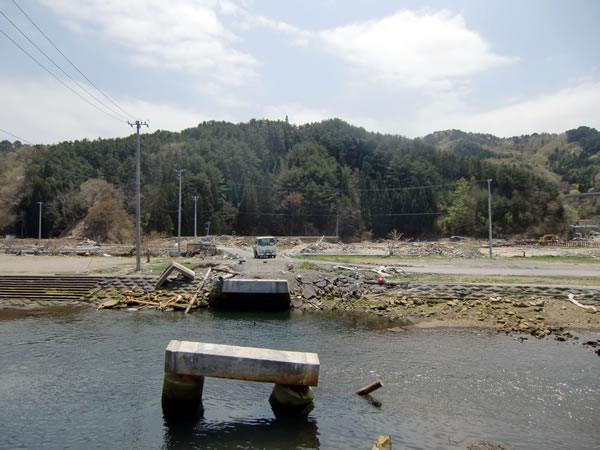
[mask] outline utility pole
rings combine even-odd
[[[194,202],[194,242],[196,242],[197,236],[197,201],[199,197],[197,196],[195,196],[192,198]]]
[[[140,129],[142,125],[148,127],[148,123],[137,120],[133,123],[128,121],[128,123],[131,127],[135,126],[137,131],[136,138],[136,267],[136,271],[141,271],[141,247],[140,224],[140,169]]]
[[[489,227],[489,256],[491,260],[493,257],[493,252],[492,247],[493,249],[492,238],[492,217],[491,196],[491,185],[492,179],[488,179],[487,181],[488,185],[488,205]]]
[[[177,175],[179,179],[179,190],[178,213],[178,242],[177,240],[178,248],[178,256],[181,256],[181,215],[182,193],[182,179],[184,172],[185,174],[185,169],[176,169]]]
[[[42,206],[43,202],[37,202],[39,206],[39,212],[38,231],[38,249],[41,245],[41,241],[42,225]]]

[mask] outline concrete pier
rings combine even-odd
[[[287,280],[267,279],[229,279],[223,281],[222,289],[222,293],[229,294],[289,294],[288,285]]]
[[[310,387],[318,384],[320,363],[317,353],[285,351],[261,348],[245,347],[186,341],[172,340],[167,347],[165,357],[165,375],[162,394],[163,410],[167,413],[176,409],[180,402],[187,410],[201,405],[204,377],[212,377],[261,382],[276,383],[272,396],[275,400],[274,410],[284,411],[288,404],[291,412],[310,409],[314,395]],[[286,390],[289,395],[281,393]]]
[[[277,310],[288,309],[290,306],[290,300],[289,289],[287,280],[270,279],[230,279],[223,280],[218,293],[211,301],[211,305],[224,309],[253,310]]]

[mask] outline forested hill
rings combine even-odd
[[[142,224],[144,232],[176,233],[179,182],[176,169],[185,169],[182,179],[183,191],[182,235],[193,235],[195,196],[197,200],[198,234],[203,234],[205,222],[211,220],[210,233],[297,235],[334,235],[337,228],[341,236],[349,239],[371,231],[374,237],[384,237],[393,229],[415,237],[443,234],[485,235],[487,231],[487,179],[491,179],[494,229],[497,234],[556,232],[566,229],[565,212],[559,201],[558,183],[544,175],[511,150],[504,151],[497,138],[483,136],[487,142],[458,146],[454,140],[440,134],[413,140],[397,136],[372,133],[335,119],[298,127],[283,121],[253,120],[247,123],[206,122],[178,133],[159,131],[141,135]],[[129,240],[133,227],[135,180],[135,135],[125,138],[76,141],[47,146],[30,147],[4,141],[0,146],[0,233],[37,237],[38,202],[43,202],[43,236],[60,236],[82,222],[87,235],[98,239]],[[575,148],[588,159],[597,158],[598,151],[580,142],[596,130],[585,129],[583,139],[575,130],[567,133],[566,144],[551,159],[559,169]]]
[[[457,130],[449,130],[437,132],[424,137],[423,141],[441,150],[451,151],[464,155],[500,160],[505,163],[530,170],[537,174],[553,180],[563,192],[590,192],[600,190],[600,133],[595,129],[583,126],[560,134],[550,134],[546,133],[507,138],[501,138],[491,135],[468,133]]]

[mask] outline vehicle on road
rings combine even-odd
[[[276,245],[277,241],[275,237],[269,236],[256,237],[256,243],[254,247],[254,258],[276,258]]]

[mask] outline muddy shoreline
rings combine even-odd
[[[411,281],[399,281],[393,274],[383,273],[381,284],[377,282],[379,262],[369,262],[369,256],[386,254],[386,244],[373,242],[350,244],[318,242],[303,242],[298,239],[281,242],[280,254],[275,259],[259,260],[252,258],[250,238],[219,238],[219,256],[175,259],[196,268],[196,283],[180,285],[180,290],[169,289],[154,293],[153,282],[160,272],[152,271],[158,261],[144,262],[141,277],[133,271],[134,259],[130,257],[33,256],[0,255],[0,275],[38,273],[99,274],[117,279],[114,286],[105,286],[81,301],[98,307],[110,300],[119,299],[116,308],[130,311],[153,309],[170,312],[185,309],[208,266],[225,268],[241,278],[288,279],[292,308],[308,311],[328,310],[356,312],[384,316],[398,322],[401,326],[434,327],[486,328],[524,336],[569,338],[569,330],[600,330],[600,277],[597,285],[585,286],[577,284],[578,276],[568,275],[574,280],[571,285],[456,283],[418,281],[418,272],[444,273],[450,269],[459,273],[468,273],[478,267],[508,275],[517,268],[526,273],[550,274],[552,270],[584,275],[585,271],[596,274],[600,268],[598,264],[528,262],[527,258],[490,260],[486,258],[456,257],[441,259],[426,257],[432,254],[472,255],[481,249],[480,242],[470,241],[464,242],[402,243],[396,253],[417,253],[424,257],[403,263],[393,259],[380,260],[404,275],[416,274]],[[317,261],[316,269],[304,270],[302,258],[289,256],[307,253],[364,255],[365,263],[350,267],[333,262]],[[559,252],[564,256],[600,257],[600,250],[593,249],[551,249],[540,247],[519,248],[508,246],[494,250],[498,254],[510,252],[530,256]],[[60,301],[13,300],[0,298],[0,309],[30,309],[68,304]],[[208,288],[199,293],[195,308],[207,307],[209,292]],[[167,252],[170,242],[162,241],[163,253]],[[163,258],[160,263],[165,264],[174,258]],[[133,282],[137,278],[146,281]],[[570,293],[575,303],[569,300]]]

